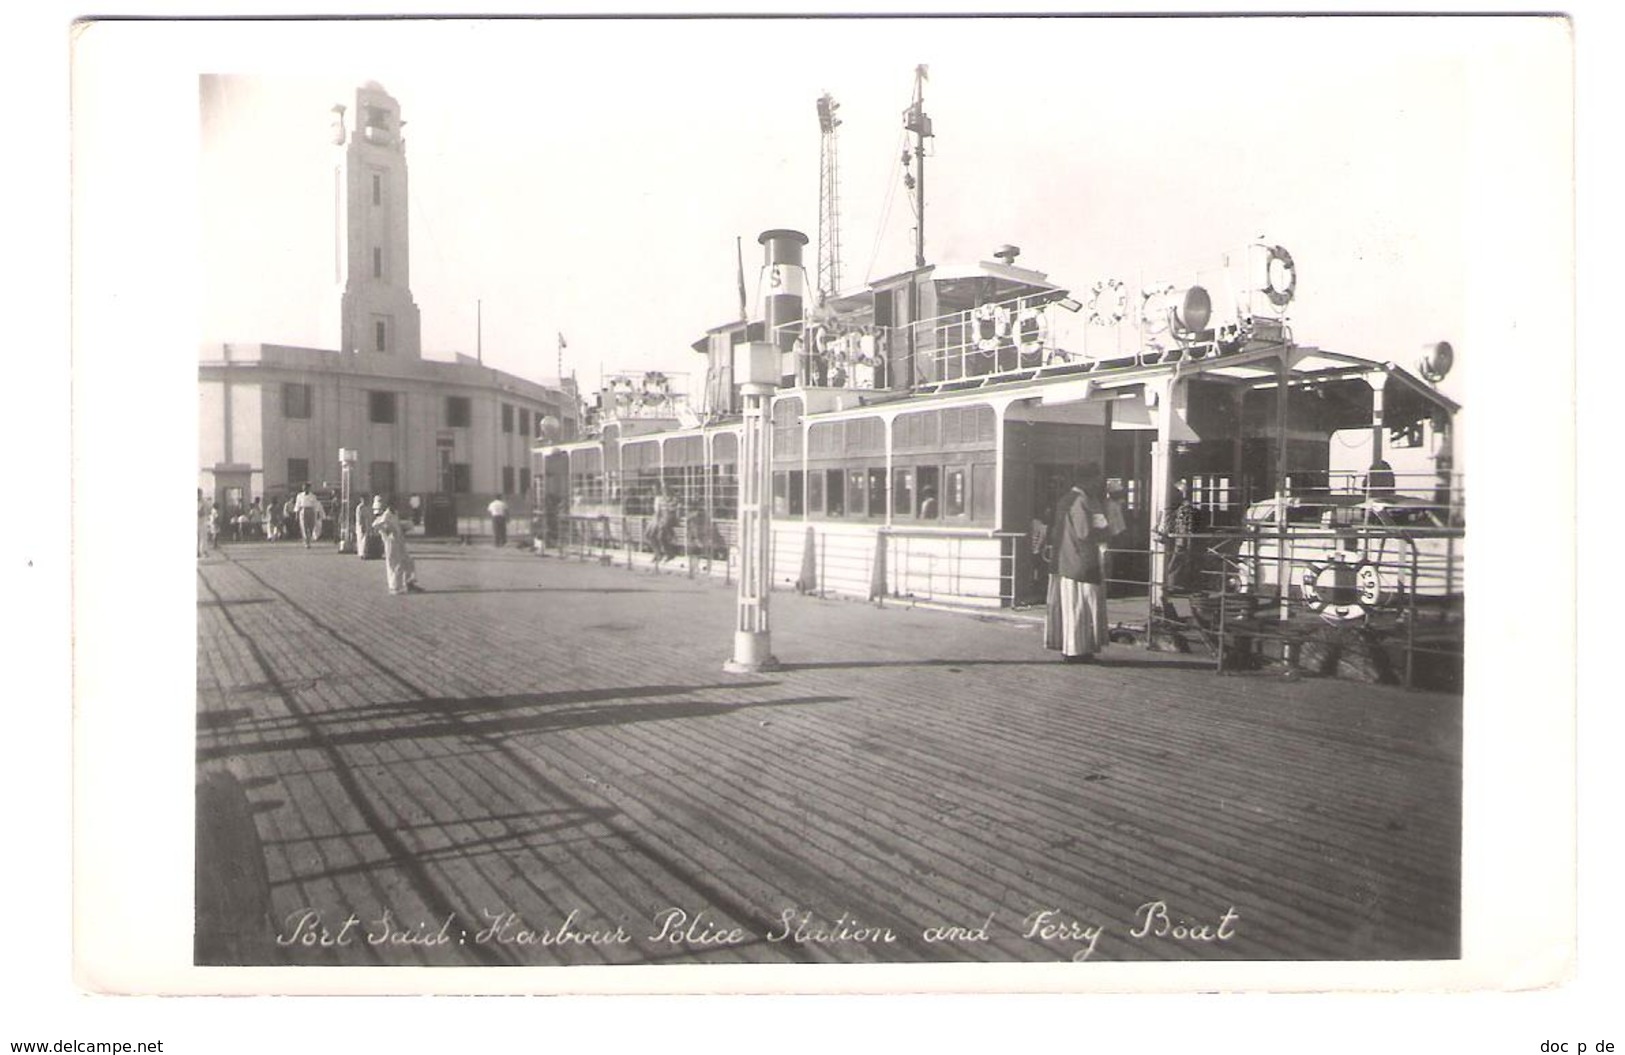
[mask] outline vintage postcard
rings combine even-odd
[[[1437,991],[1531,988],[1568,978],[1574,958],[1573,713],[1571,476],[1572,425],[1553,412],[1574,378],[1571,27],[1562,17],[691,18],[82,23],[74,36],[77,973],[91,991],[161,993]],[[1516,632],[1518,611],[1541,610],[1560,632],[1539,644]],[[107,429],[134,401],[145,409],[139,434]],[[117,529],[137,519],[141,569]]]

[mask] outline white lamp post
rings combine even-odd
[[[355,554],[357,542],[353,535],[353,513],[351,509],[352,493],[352,469],[358,460],[358,450],[350,448],[340,448],[339,455],[341,470],[340,502],[338,512],[338,528],[339,552],[347,554]]]
[[[741,557],[733,656],[723,667],[728,673],[751,673],[778,669],[778,661],[772,656],[769,620],[769,599],[771,588],[771,430],[768,418],[771,399],[781,373],[779,346],[766,342],[748,342],[734,347],[734,380],[741,385],[743,424],[740,449],[739,541]]]

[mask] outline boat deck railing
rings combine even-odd
[[[1463,529],[1449,528],[1421,531],[1378,527],[1282,532],[1265,526],[1170,535],[1146,549],[1114,548],[1108,552],[1108,565],[1134,563],[1156,569],[1146,576],[1107,576],[1107,592],[1143,597],[1144,620],[1117,628],[1149,648],[1188,651],[1199,645],[1212,655],[1216,672],[1255,668],[1267,661],[1278,662],[1287,676],[1309,673],[1331,674],[1351,664],[1370,680],[1459,688],[1464,636]]]

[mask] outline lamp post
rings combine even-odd
[[[339,456],[341,475],[340,500],[338,514],[338,525],[339,553],[355,554],[357,542],[353,534],[353,513],[351,509],[352,493],[352,470],[358,459],[358,450],[350,448],[340,448]]]
[[[772,396],[781,370],[779,346],[766,342],[748,342],[734,347],[734,377],[741,387],[743,420],[740,449],[739,512],[740,571],[732,658],[723,666],[727,673],[752,673],[779,668],[771,649],[769,614],[771,547],[771,430],[768,418]]]

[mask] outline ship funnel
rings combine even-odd
[[[802,320],[806,281],[803,263],[803,249],[810,240],[802,232],[785,229],[775,229],[761,233],[758,242],[764,246],[764,261],[761,278],[762,312],[768,339],[785,351],[791,350],[799,333]]]

